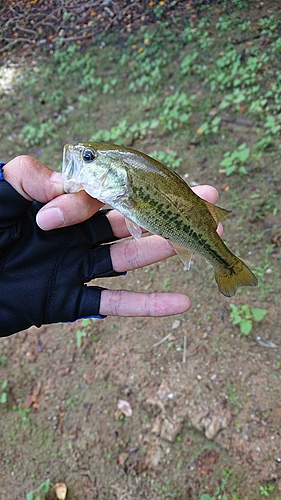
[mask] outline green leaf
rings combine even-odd
[[[234,319],[233,321],[233,325],[236,325],[241,323],[242,321],[242,317],[240,315],[236,314],[232,316],[230,316]]]
[[[251,332],[252,328],[252,321],[247,319],[242,319],[240,323],[240,327],[241,333],[245,334],[243,335],[247,335]]]
[[[256,321],[260,321],[264,318],[267,313],[267,311],[263,309],[259,308],[252,308],[251,310],[253,317],[254,320]]]
[[[239,174],[244,175],[246,175],[248,173],[246,168],[242,166],[240,167],[239,168]]]
[[[154,119],[151,120],[150,124],[150,128],[153,129],[157,127],[158,127],[159,123],[159,120],[158,120],[154,118]]]
[[[6,392],[3,392],[0,397],[0,403],[5,404],[7,401],[7,396]]]
[[[227,176],[231,175],[236,169],[237,168],[236,165],[232,165],[228,167],[226,167],[226,172],[225,172]]]
[[[40,487],[43,491],[44,493],[48,493],[48,492],[50,488],[50,479],[48,479],[40,485]]]
[[[4,390],[7,388],[8,384],[8,380],[4,380],[1,387],[3,391]]]
[[[240,151],[239,152],[239,160],[242,162],[246,161],[248,158],[250,154],[250,148],[246,148]]]
[[[87,336],[87,333],[84,331],[78,330],[76,333],[77,348],[78,347],[80,349],[82,345],[82,338]]]
[[[33,491],[29,491],[31,492],[28,492],[26,496],[26,500],[33,500]]]
[[[230,167],[233,163],[233,159],[230,157],[229,157],[225,158],[225,159],[221,161],[220,165],[223,167]],[[236,166],[233,167],[236,168]]]
[[[252,316],[248,305],[246,304],[245,304],[241,306],[241,310],[243,311],[244,317],[246,319],[251,319]]]

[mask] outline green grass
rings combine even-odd
[[[258,43],[242,48],[229,40],[229,33],[233,28],[244,36],[243,24],[238,16],[222,14],[213,24],[205,18],[197,23],[186,21],[184,29],[178,29],[176,22],[172,31],[168,22],[162,23],[152,31],[144,27],[128,37],[119,52],[109,47],[92,46],[82,54],[77,44],[56,48],[51,56],[43,56],[27,69],[20,70],[15,83],[15,91],[10,98],[13,109],[13,122],[4,124],[5,133],[10,137],[11,146],[17,151],[25,147],[41,147],[48,152],[55,149],[57,158],[64,141],[90,139],[130,143],[138,139],[144,139],[160,133],[167,133],[176,138],[184,135],[185,140],[194,138],[198,129],[203,131],[203,135],[220,135],[221,112],[237,113],[244,106],[247,110],[247,116],[260,121],[259,126],[267,139],[257,137],[253,147],[266,148],[272,143],[281,126],[281,74],[276,59],[281,50],[276,21],[267,17],[252,23],[255,34],[258,26],[267,30],[271,38],[270,50],[265,51]],[[126,103],[118,101],[125,84],[128,90]],[[111,107],[112,113],[106,115],[106,124],[101,116],[104,107]],[[210,113],[216,108],[216,117]],[[251,29],[247,20],[247,32]],[[197,126],[190,123],[197,120]],[[234,155],[228,150],[230,158]],[[212,57],[208,54],[212,48]],[[234,169],[227,172],[232,175]]]

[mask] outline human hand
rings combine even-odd
[[[87,220],[102,207],[102,203],[92,198],[83,191],[72,194],[65,194],[63,190],[61,176],[46,167],[32,157],[24,156],[14,159],[5,166],[4,177],[14,188],[18,192],[29,201],[36,200],[45,204],[33,212],[38,224],[44,231],[56,228],[66,228],[75,224],[73,232],[83,230],[92,231],[95,224],[95,217],[87,223],[83,222]],[[78,268],[82,258],[81,249],[76,248],[77,259],[72,259],[71,266],[68,270],[69,280],[65,283],[64,300],[71,303],[77,317],[101,315],[138,316],[162,316],[176,314],[187,311],[190,306],[190,300],[186,295],[175,293],[159,293],[143,294],[121,290],[99,290],[99,308],[97,312],[93,292],[97,298],[97,287],[86,287],[82,284],[96,276],[94,269],[83,274]],[[111,276],[153,263],[174,255],[174,251],[168,242],[158,236],[152,235],[138,241],[130,240],[122,241],[109,247],[112,269],[108,269],[108,261],[106,272],[99,273],[99,276]],[[107,230],[107,235],[103,240],[102,228],[99,224],[99,231],[98,244],[111,241],[115,238],[123,238],[129,236],[123,216],[115,211],[109,211],[106,215],[111,227],[112,232],[110,238]],[[218,195],[216,190],[210,186],[199,186],[193,190],[200,196],[213,203],[217,202]],[[77,305],[74,298],[75,294],[72,284],[74,274],[80,282],[77,300],[81,300],[81,290],[83,290],[83,308]],[[47,278],[56,257],[52,245],[53,233],[45,233],[50,248],[51,256],[50,268],[47,272]],[[44,321],[69,321],[76,318],[66,316],[61,312],[61,317],[45,317]],[[97,248],[108,250],[107,244]],[[84,259],[86,259],[86,248],[84,248]],[[59,302],[62,308],[63,296]],[[91,243],[87,239],[87,249]],[[76,276],[79,270],[81,276]],[[52,291],[58,293],[58,288]],[[223,231],[220,225],[219,232]]]

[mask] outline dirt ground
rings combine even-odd
[[[265,153],[263,166],[244,177],[225,178],[224,172],[208,170],[208,155],[206,151],[197,169],[190,168],[190,178],[199,183],[209,183],[216,186],[222,200],[221,205],[227,207],[232,193],[239,193],[234,211],[225,223],[225,235],[228,246],[236,252],[241,248],[241,256],[251,268],[259,269],[260,287],[254,291],[238,293],[233,301],[224,297],[218,292],[211,266],[198,256],[194,256],[190,272],[186,271],[177,257],[114,279],[96,280],[95,284],[109,288],[124,288],[137,291],[177,291],[189,294],[192,302],[192,309],[184,315],[164,318],[107,318],[103,320],[83,320],[72,323],[34,327],[0,341],[0,416],[0,500],[24,499],[31,492],[29,499],[55,500],[54,483],[65,482],[68,488],[67,500],[161,500],[172,498],[179,500],[255,500],[265,497],[276,500],[281,499],[281,354],[280,235],[280,160],[272,164],[270,153]],[[262,322],[254,322],[252,332],[247,336],[242,334],[230,317],[232,301],[238,307],[244,305],[268,311]],[[225,119],[223,127],[235,135],[237,143],[252,141],[253,132],[244,118],[238,122]],[[149,153],[153,146],[152,141],[145,139],[140,146]],[[44,494],[42,485],[49,479],[51,484]],[[281,138],[277,135],[275,146],[276,150]],[[184,175],[187,168],[181,167],[180,173]],[[245,211],[244,199],[248,204]]]
[[[281,321],[277,305],[267,300],[261,304],[269,313],[261,326],[255,328],[253,335],[245,338],[231,323],[228,316],[229,301],[218,295],[210,270],[197,279],[196,268],[203,268],[206,264],[197,260],[187,282],[187,273],[175,257],[167,263],[153,266],[145,271],[134,271],[129,277],[114,279],[114,286],[162,290],[164,277],[171,277],[171,289],[189,289],[191,297],[199,297],[189,313],[174,318],[150,319],[111,318],[91,321],[84,327],[81,321],[73,324],[36,327],[1,341],[2,359],[8,360],[1,369],[1,377],[9,381],[8,411],[2,412],[1,432],[5,439],[5,449],[2,442],[2,499],[21,498],[50,476],[53,483],[64,481],[68,486],[70,499],[112,499],[161,498],[198,499],[204,491],[211,495],[218,491],[235,491],[237,498],[257,499],[257,485],[271,482],[281,489],[280,394],[280,348],[265,348],[256,341],[256,335],[279,345]],[[131,406],[131,416],[126,417],[118,407],[121,399]],[[78,347],[77,333],[85,332]]]

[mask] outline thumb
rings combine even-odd
[[[40,161],[30,156],[22,155],[15,158],[6,164],[4,168],[4,179],[20,194],[25,198],[30,201],[36,200],[40,202],[45,203],[60,195],[64,192],[63,189],[61,174],[55,172],[44,165]]]

